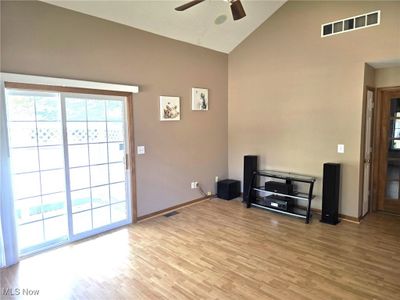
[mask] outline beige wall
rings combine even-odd
[[[1,1],[1,71],[28,74],[127,84],[138,84],[141,92],[134,96],[134,111],[135,139],[136,145],[146,145],[146,155],[136,156],[138,212],[139,216],[150,213],[200,197],[199,191],[190,189],[190,182],[195,180],[201,183],[205,191],[214,191],[214,178],[217,174],[221,178],[227,177],[227,55],[155,35],[114,23],[38,2],[28,2],[24,1],[8,2]],[[159,99],[160,95],[181,96],[181,122],[159,122]],[[206,112],[191,112],[191,87],[209,88],[210,110]]]
[[[228,176],[228,153],[230,177],[241,179],[244,154],[259,154],[261,159],[261,166],[303,173],[317,176],[316,195],[321,196],[322,163],[329,161],[343,163],[341,213],[353,216],[358,216],[361,133],[363,86],[369,79],[364,76],[364,63],[393,59],[400,57],[400,2],[330,2],[302,1],[288,2],[228,56],[224,54],[172,40],[92,17],[37,2],[7,2],[1,1],[1,71],[130,84],[138,84],[142,90],[134,99],[136,145],[146,145],[146,155],[136,157],[139,216],[143,215],[199,197],[198,192],[190,190],[190,181],[197,180],[208,190],[214,191],[214,176],[224,177]],[[379,26],[320,39],[320,24],[371,11],[382,9],[382,20]],[[158,119],[158,103],[160,94],[181,96],[182,118],[180,122],[161,123]],[[209,88],[211,109],[207,112],[192,112],[190,108],[190,89],[196,86]],[[336,146],[340,143],[345,144],[345,154],[336,154]],[[385,81],[377,69],[376,80]],[[320,208],[320,197],[312,205]],[[229,82],[229,107],[227,102]]]
[[[283,6],[229,55],[229,88],[228,121],[229,177],[241,179],[242,175],[243,154],[260,154],[261,167],[304,173],[317,176],[316,193],[318,197],[312,207],[321,208],[322,168],[323,162],[339,162],[343,164],[342,177],[341,204],[341,214],[357,217],[359,213],[359,183],[362,110],[364,83],[364,62],[388,60],[398,58],[400,53],[400,2],[343,2],[290,1]],[[381,25],[324,38],[320,37],[320,24],[373,11],[378,9],[382,11]],[[345,144],[345,154],[337,154],[337,144]]]
[[[400,67],[393,67],[391,68],[376,69],[375,72],[375,87],[379,88],[380,87],[389,87],[400,86]]]
[[[365,64],[364,81],[365,86],[367,87],[371,87],[371,88],[375,87],[375,79],[376,69],[372,67],[368,64]]]

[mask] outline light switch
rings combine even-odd
[[[137,149],[137,154],[140,155],[145,154],[145,146],[138,146]]]
[[[344,153],[344,144],[338,144],[337,148],[337,152],[340,153]]]

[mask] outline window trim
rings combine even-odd
[[[117,92],[134,93],[138,93],[140,88],[136,85],[126,85],[109,83],[89,81],[70,79],[61,78],[30,75],[11,73],[7,73],[1,72],[0,75],[1,81],[4,82],[24,84],[28,84],[45,87],[47,86],[50,88],[44,90],[55,90],[50,87],[64,88],[68,88],[91,89],[96,90]],[[58,88],[56,91],[60,91]]]

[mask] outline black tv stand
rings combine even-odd
[[[246,204],[247,208],[256,207],[280,213],[305,219],[305,223],[308,224],[311,217],[311,202],[314,197],[313,194],[313,189],[316,178],[314,177],[293,173],[270,170],[259,170],[253,172],[252,178],[250,182],[250,187],[248,190],[248,195]],[[255,186],[257,177],[265,177],[278,179],[284,181],[288,184],[296,183],[308,185],[308,193],[294,192],[290,194],[286,194],[268,191],[263,187]],[[264,201],[267,197],[272,198],[277,196],[277,200],[287,197],[296,200],[305,201],[306,205],[305,209],[296,206],[290,207],[284,210],[279,208],[265,205]]]

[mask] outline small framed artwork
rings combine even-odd
[[[209,104],[208,101],[208,89],[200,88],[192,88],[192,110],[196,110],[207,111],[208,109]]]
[[[164,96],[160,96],[160,121],[175,121],[180,120],[180,98],[178,97]]]

